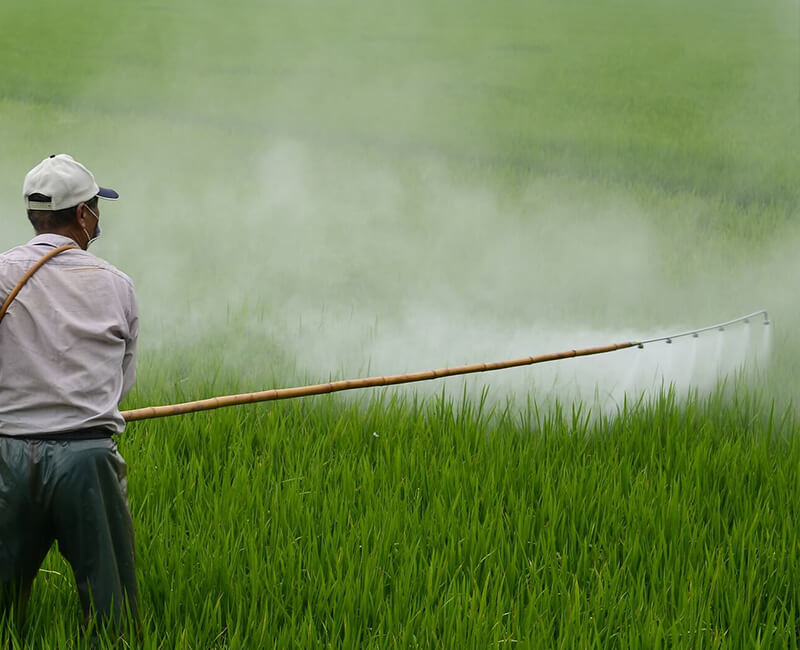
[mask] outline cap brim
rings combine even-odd
[[[119,194],[114,190],[109,188],[99,187],[99,190],[97,194],[98,197],[110,200],[115,200],[119,199]]]

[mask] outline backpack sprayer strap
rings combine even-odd
[[[47,253],[28,269],[6,299],[0,309],[0,320],[1,322],[11,304],[22,288],[38,269],[42,267],[45,263],[57,255],[69,249],[77,249],[78,247],[71,244],[56,247]]]

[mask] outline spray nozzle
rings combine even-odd
[[[714,325],[667,336],[659,337],[645,340],[638,343],[640,348],[645,344],[663,341],[668,343],[672,343],[673,339],[677,339],[683,337],[690,336],[697,338],[700,333],[716,330],[720,332],[724,332],[727,326],[731,326],[738,323],[747,322],[752,318],[759,315],[763,315],[764,319],[764,324],[768,326],[769,322],[767,316],[767,311],[763,311],[756,312],[728,321]]]

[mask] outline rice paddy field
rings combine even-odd
[[[636,364],[626,351],[599,360],[484,374],[475,379],[325,396],[132,423],[118,441],[129,470],[129,499],[135,527],[142,630],[120,646],[148,648],[797,648],[800,644],[800,425],[796,399],[800,362],[797,247],[800,242],[800,9],[794,0],[419,1],[371,3],[363,0],[105,1],[5,0],[0,7],[0,200],[3,250],[31,238],[19,191],[26,171],[49,153],[70,152],[123,197],[102,207],[103,236],[91,250],[127,272],[136,282],[142,320],[138,383],[123,405],[129,408],[371,374],[386,374],[517,357],[700,327],[759,309],[770,310],[771,343],[709,334],[710,352],[675,343]],[[34,585],[25,629],[3,630],[14,648],[86,648],[72,573],[54,546]]]

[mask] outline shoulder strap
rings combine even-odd
[[[0,309],[0,320],[1,322],[11,304],[22,288],[38,269],[44,265],[48,261],[57,255],[69,249],[77,249],[77,246],[69,244],[58,247],[48,252],[34,264],[29,268],[8,296]]]

